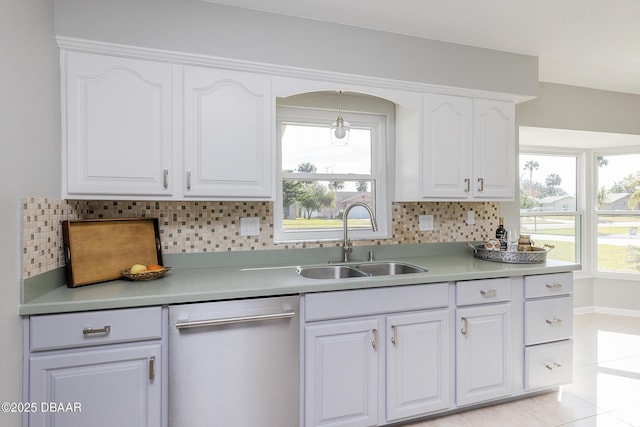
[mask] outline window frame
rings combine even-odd
[[[518,156],[518,164],[520,164],[520,155],[527,155],[548,156],[563,157],[575,157],[576,161],[576,209],[573,211],[552,211],[530,212],[523,213],[520,209],[520,200],[518,204],[519,220],[522,225],[522,217],[567,216],[575,217],[575,263],[581,264],[581,269],[576,273],[586,273],[585,265],[588,265],[588,260],[593,259],[590,251],[586,250],[590,247],[588,243],[590,239],[587,232],[592,216],[586,206],[590,204],[592,185],[587,182],[587,164],[588,150],[566,148],[545,146],[520,146]],[[518,192],[521,187],[521,183],[522,179],[518,179]]]
[[[283,172],[282,163],[282,126],[287,123],[305,125],[315,125],[327,127],[327,144],[330,145],[329,126],[335,120],[336,112],[328,109],[291,106],[277,106],[276,111],[276,149],[277,153],[276,178],[276,201],[274,205],[274,239],[275,243],[299,242],[339,241],[344,237],[342,228],[338,229],[316,230],[312,231],[304,230],[285,231],[283,224],[283,179],[292,178],[316,181],[358,181],[363,180],[372,181],[372,187],[371,192],[374,203],[373,209],[379,230],[375,231],[368,229],[349,229],[349,237],[353,240],[368,240],[389,238],[390,205],[387,178],[387,128],[388,116],[380,113],[354,112],[343,112],[344,117],[350,124],[352,129],[371,129],[371,174],[339,174],[317,173],[313,174],[303,173],[287,174]]]
[[[591,178],[593,201],[591,232],[593,240],[593,244],[591,248],[591,254],[593,261],[593,276],[600,278],[630,280],[637,281],[640,277],[640,272],[636,273],[630,272],[600,270],[598,264],[598,219],[599,215],[640,215],[640,210],[617,211],[615,210],[598,210],[596,196],[599,186],[599,179],[597,161],[597,156],[635,155],[640,155],[640,148],[630,147],[612,147],[610,148],[600,148],[591,150],[591,163],[593,174]]]

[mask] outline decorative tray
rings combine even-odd
[[[171,269],[171,267],[164,267],[161,269],[141,272],[137,273],[130,273],[129,269],[121,271],[122,276],[134,281],[146,281],[159,279],[165,275],[165,273]]]
[[[545,244],[543,248],[533,247],[528,251],[516,251],[494,250],[489,250],[484,247],[484,244],[476,245],[469,243],[468,244],[474,251],[474,256],[479,259],[496,262],[511,263],[521,264],[542,263],[546,262],[547,253],[555,247]]]

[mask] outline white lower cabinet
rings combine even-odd
[[[511,395],[513,354],[513,348],[511,326],[511,287],[512,283],[510,278],[489,279],[465,281],[456,283],[456,375],[456,404],[461,406],[508,396]]]
[[[387,394],[386,407],[388,421],[399,420],[449,408],[449,369],[450,363],[448,310],[435,310],[414,313],[394,315],[386,317],[386,332],[392,336],[386,336],[386,390]]]
[[[29,356],[28,401],[38,405],[29,413],[28,426],[101,427],[119,426],[152,427],[166,425],[162,415],[162,319],[160,306],[142,309],[116,310],[41,316],[34,316],[29,321]]]
[[[305,394],[304,426],[373,426],[427,414],[449,407],[449,341],[448,309],[426,309],[447,306],[447,283],[396,288],[395,296],[391,288],[339,292],[306,296],[307,309],[307,322],[305,326],[304,390]],[[362,315],[371,312],[370,316],[348,317],[349,306],[340,297],[360,302],[352,310]],[[310,321],[337,315],[346,317],[332,320]],[[403,308],[408,311],[383,313]]]
[[[309,326],[305,327],[305,393],[306,397],[305,414],[305,426],[372,426],[377,425],[378,364],[379,360],[379,322],[376,318],[351,321],[341,321]]]
[[[570,383],[573,376],[573,300],[572,296],[573,286],[572,273],[563,273],[536,275],[525,277],[524,284],[524,341],[525,347],[524,386],[526,391],[532,391]]]
[[[507,396],[511,394],[511,367],[512,359],[511,326],[511,303],[506,303],[495,304],[462,308],[457,309],[457,324],[459,328],[456,335],[456,403],[461,406]]]

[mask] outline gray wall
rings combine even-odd
[[[538,67],[537,57],[502,52],[317,21],[242,9],[193,0],[55,0],[55,26],[57,34],[93,40],[201,54],[304,68],[486,90],[523,95],[535,95],[537,91]]]
[[[527,126],[629,134],[640,134],[640,96],[636,95],[548,83],[540,83],[539,87],[538,98],[518,105],[516,113],[517,126]]]
[[[2,66],[0,82],[0,183],[0,234],[3,240],[0,249],[0,271],[2,275],[0,288],[0,402],[22,402],[21,378],[22,370],[22,326],[18,314],[19,295],[21,272],[21,232],[20,199],[26,195],[37,195],[60,198],[60,141],[58,52],[54,38],[53,23],[53,9],[51,0],[3,0],[0,16],[0,53],[2,57]],[[20,417],[16,414],[0,413],[0,426],[20,426]]]

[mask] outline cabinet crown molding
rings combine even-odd
[[[369,76],[357,75],[263,63],[184,52],[171,51],[146,47],[134,46],[63,36],[56,36],[58,47],[65,50],[117,56],[139,59],[177,63],[187,65],[198,65],[238,71],[243,71],[266,74],[275,76],[328,81],[342,85],[364,85],[378,88],[391,89],[415,92],[426,92],[509,101],[519,103],[532,99],[533,97],[525,95],[437,85]]]

